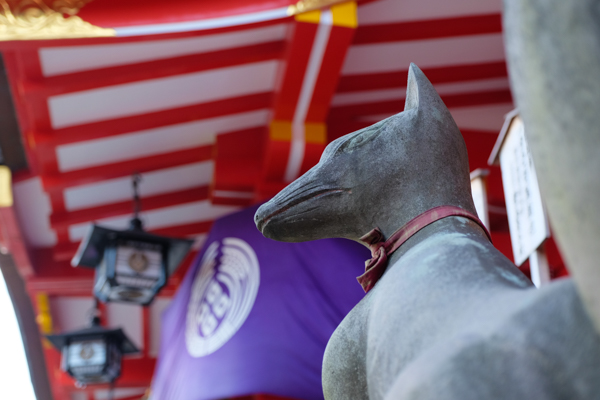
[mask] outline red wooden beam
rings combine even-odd
[[[391,114],[403,111],[405,99],[402,98],[397,100],[340,106],[332,108],[329,115],[329,120],[346,119],[351,119],[360,116],[383,114]],[[497,90],[491,91],[458,94],[440,96],[448,108],[472,106],[490,104],[511,103],[512,99],[510,90]]]
[[[285,53],[285,70],[281,71],[281,82],[273,106],[273,119],[278,120],[292,120],[301,89],[305,72],[311,52],[318,25],[313,23],[295,22],[293,25],[294,29],[292,38],[291,38]]]
[[[354,36],[356,29],[344,26],[338,26],[334,25],[331,29],[331,33],[323,59],[306,119],[311,122],[323,122],[326,118],[331,105],[331,101],[336,90],[347,51]]]
[[[196,105],[177,109],[108,121],[54,131],[54,133],[40,134],[39,132],[34,135],[36,140],[40,140],[31,152],[39,165],[39,175],[57,176],[61,175],[58,165],[56,150],[57,145],[106,137],[114,136],[124,133],[140,131],[157,127],[218,117],[227,115],[264,109],[268,107],[272,97],[270,93],[258,94],[220,101]],[[64,208],[61,204],[57,204],[53,202],[53,206]],[[56,212],[61,210],[53,208]],[[204,153],[204,157],[210,157]]]
[[[0,251],[10,253],[13,259],[19,273],[23,277],[31,276],[34,272],[33,266],[28,253],[15,212],[14,206],[8,207],[0,207],[0,244],[4,247]]]
[[[33,129],[32,116],[27,104],[22,97],[18,95],[18,82],[23,76],[23,72],[20,67],[18,52],[11,51],[2,53],[9,84],[15,108],[15,111],[23,139],[23,146],[26,153],[30,171],[36,173],[40,170],[36,158],[33,154],[32,149],[34,146],[34,141],[33,137],[30,133]]]
[[[211,159],[212,153],[212,146],[201,146],[173,152],[155,155],[116,163],[102,165],[54,175],[43,175],[41,176],[44,189],[48,192],[60,190],[67,188],[130,175],[134,173],[143,173],[156,170],[169,168]]]
[[[328,118],[327,133],[327,139],[328,143],[342,136],[359,130],[367,127],[373,124],[372,122],[355,120],[355,119],[340,120],[338,119]]]
[[[423,70],[430,81],[434,84],[477,80],[504,77],[508,76],[505,61],[495,62],[454,66],[434,67],[424,68]],[[346,75],[341,77],[337,90],[338,93],[349,92],[406,87],[408,74],[408,69],[404,70],[384,73]]]
[[[274,41],[266,43],[205,53],[189,55],[154,61],[145,62],[105,68],[40,79],[31,79],[20,82],[21,94],[29,101],[43,100],[47,97],[66,93],[96,89],[102,87],[131,83],[141,81],[228,67],[280,58],[283,52],[284,46],[284,41]]]
[[[213,118],[233,114],[269,108],[271,104],[273,96],[270,92],[261,93],[183,107],[146,114],[120,118],[55,130],[38,130],[32,131],[35,138],[34,142],[38,157],[58,145],[90,140],[146,130],[159,127]]]
[[[357,26],[356,5],[353,1],[333,6],[329,9],[296,16],[293,33],[278,93],[275,99],[273,118],[269,127],[269,134],[266,141],[260,180],[256,188],[256,198],[261,199],[273,194],[271,189],[291,180],[311,167],[317,162],[326,143],[326,128],[325,121],[337,83],[345,56]]]
[[[182,237],[202,234],[204,233],[208,233],[213,223],[212,219],[209,221],[204,221],[196,222],[188,224],[173,226],[166,227],[152,230],[148,230],[154,234],[175,237]]]
[[[461,132],[467,147],[469,158],[469,166],[471,171],[479,168],[488,169],[487,159],[491,153],[499,132],[494,132],[466,129],[461,129]]]
[[[61,247],[60,243],[52,248],[35,248],[31,250],[32,261],[34,264],[36,273],[35,278],[28,279],[28,282],[37,282],[36,279],[62,279],[66,278],[78,280],[88,280],[93,279],[93,270],[85,268],[73,268],[70,263],[70,258],[56,261],[53,257],[54,252]],[[78,243],[72,243],[71,245],[76,250]],[[76,251],[72,251],[71,258],[74,253]]]
[[[60,400],[64,399],[66,400],[70,400],[69,395],[70,390],[62,385],[59,379],[61,377],[62,371],[60,371],[61,353],[49,344],[44,348],[44,356],[47,370],[52,388],[52,394],[55,399]],[[71,380],[71,387],[73,387],[73,383]]]
[[[150,322],[150,311],[149,307],[142,307],[142,319],[143,341],[143,345],[142,356],[145,358],[149,358],[150,344],[151,339],[150,338],[151,333]]]
[[[253,195],[254,187],[259,179],[261,166],[263,161],[264,142],[268,133],[266,128],[261,128],[250,131],[224,134],[218,136],[215,144],[214,171],[210,197],[213,204],[246,206],[252,203],[254,199]]]
[[[65,277],[59,278],[35,277],[27,281],[27,289],[29,293],[43,292],[44,293],[53,296],[74,296],[78,297],[85,296],[90,296],[93,291],[94,282],[93,277],[85,278],[74,278],[66,276]]]
[[[407,41],[482,34],[486,34],[502,32],[501,14],[496,13],[494,14],[425,20],[373,25],[360,26],[353,40],[353,44],[363,44],[389,42]]]
[[[50,224],[53,229],[66,228],[71,225],[113,217],[132,213],[132,203],[130,200],[121,202],[103,205],[95,207],[68,212],[54,213],[50,216]],[[201,186],[175,192],[166,193],[153,196],[145,197],[141,199],[141,206],[144,211],[173,206],[180,204],[204,200],[208,198],[208,186]]]

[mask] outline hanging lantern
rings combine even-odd
[[[62,353],[61,368],[74,378],[80,384],[112,383],[121,373],[121,359],[123,354],[135,353],[139,351],[121,329],[108,329],[99,325],[99,318],[94,317],[90,328],[54,335],[46,335],[47,339]]]
[[[112,301],[134,303],[145,305],[150,304],[160,289],[166,285],[168,277],[172,274],[183,260],[191,248],[192,240],[171,238],[150,234],[143,230],[142,223],[138,216],[140,202],[137,188],[140,177],[136,175],[133,179],[134,199],[134,217],[131,221],[130,229],[122,231],[92,225],[80,245],[71,263],[75,267],[87,267],[96,269],[94,288],[94,295],[103,302]]]

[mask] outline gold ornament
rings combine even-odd
[[[96,37],[106,37],[117,36],[114,29],[101,28],[86,22],[76,15],[83,6],[91,0],[61,0],[53,1],[50,6],[42,0],[0,0],[0,41],[19,40],[29,40],[75,38]]]
[[[300,0],[294,5],[288,6],[287,13],[290,16],[296,15],[298,14],[316,10],[339,3],[343,2],[348,0]]]

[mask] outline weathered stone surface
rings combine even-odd
[[[259,229],[267,237],[283,241],[303,241],[331,237],[343,237],[356,240],[377,225],[386,237],[414,217],[440,204],[457,206],[476,214],[471,195],[467,150],[462,136],[451,115],[433,87],[422,72],[414,65],[410,68],[405,111],[364,129],[335,140],[327,146],[318,165],[291,184],[258,210],[255,218]]]
[[[600,341],[570,280],[555,282],[539,290],[533,288],[530,281],[490,243],[480,226],[466,218],[449,217],[437,221],[420,230],[391,255],[388,268],[376,285],[342,322],[330,339],[324,358],[323,383],[325,398],[334,400],[363,399],[381,400],[428,399],[586,399],[600,396]],[[411,219],[431,208],[442,205],[455,205],[475,213],[471,195],[466,149],[460,133],[448,111],[428,80],[416,66],[411,65],[405,111],[370,127],[334,141],[327,147],[319,164],[258,209],[254,219],[265,236],[282,241],[300,241],[331,237],[343,237],[356,240],[375,227],[380,227],[386,238]]]
[[[586,307],[600,333],[600,208],[600,2],[596,0],[505,0],[504,26],[507,55],[512,91],[524,122],[526,133],[536,168],[541,191],[546,203],[554,234]]]

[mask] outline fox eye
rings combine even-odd
[[[351,137],[347,140],[341,145],[339,150],[343,152],[350,152],[377,137],[383,127],[383,124],[378,124],[373,126],[359,132],[355,135]]]
[[[353,150],[368,141],[369,138],[368,135],[362,134],[360,134],[350,139],[342,146],[342,150],[347,151]]]

